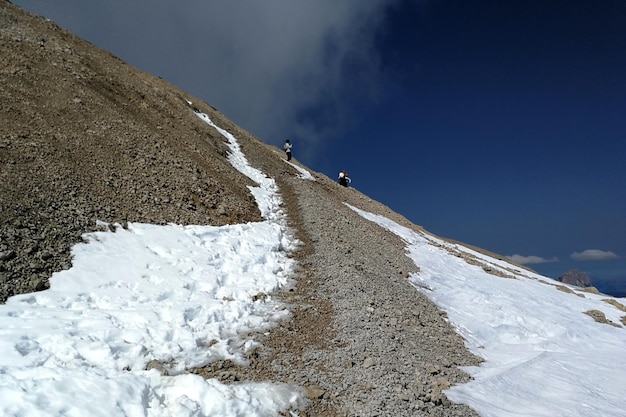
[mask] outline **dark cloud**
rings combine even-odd
[[[214,106],[251,132],[269,142],[280,142],[287,134],[313,142],[328,136],[343,123],[345,106],[349,101],[372,98],[381,79],[379,60],[372,46],[377,30],[384,20],[385,12],[396,0],[330,0],[320,1],[266,0],[212,1],[190,0],[179,2],[150,0],[91,2],[81,0],[33,1],[22,0],[15,3],[50,18],[71,31],[120,57],[133,65],[162,77]]]

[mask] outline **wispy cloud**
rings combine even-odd
[[[588,249],[581,252],[575,252],[570,255],[570,258],[577,261],[597,261],[618,259],[620,257],[614,253],[610,251],[606,251],[595,249]]]
[[[516,254],[512,255],[506,257],[514,262],[522,265],[527,264],[540,264],[545,263],[558,262],[558,258],[554,257],[550,259],[543,258],[543,257],[536,256],[530,255],[532,256],[526,256]]]

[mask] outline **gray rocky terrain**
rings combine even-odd
[[[230,383],[246,380],[265,380],[294,383],[305,387],[310,404],[299,416],[473,416],[477,414],[466,406],[451,403],[441,391],[469,379],[458,367],[478,364],[480,360],[468,352],[442,312],[406,280],[417,268],[406,256],[401,239],[355,214],[344,203],[388,217],[405,226],[420,229],[406,219],[354,189],[341,187],[324,175],[312,172],[316,181],[302,180],[295,169],[284,162],[281,150],[265,144],[227,119],[217,110],[160,79],[136,69],[43,18],[32,16],[5,0],[0,2],[0,302],[15,294],[47,289],[50,274],[71,267],[71,248],[84,233],[96,230],[96,220],[122,224],[133,222],[221,225],[262,219],[248,188],[252,182],[232,167],[226,159],[228,149],[222,136],[196,116],[195,111],[206,112],[217,125],[234,134],[250,163],[278,181],[291,228],[304,245],[294,255],[299,265],[295,288],[278,295],[291,307],[292,319],[270,333],[256,337],[264,347],[249,353],[250,365],[242,367],[220,361],[193,372]]]
[[[581,271],[573,269],[558,277],[557,280],[566,284],[574,285],[580,287],[590,287],[592,286],[590,278],[586,274]]]

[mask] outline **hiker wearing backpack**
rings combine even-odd
[[[345,187],[348,187],[348,185],[351,181],[352,180],[348,177],[348,173],[347,172],[342,170],[342,171],[339,172],[338,180],[339,184]]]
[[[287,139],[284,144],[283,148],[287,156],[287,161],[290,161],[292,156],[292,151],[291,153],[292,145],[289,139]]]

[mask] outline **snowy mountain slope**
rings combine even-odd
[[[437,238],[355,190],[338,187],[326,176],[282,160],[281,150],[265,145],[208,106],[154,76],[142,73],[44,20],[31,17],[2,0],[0,10],[2,120],[0,124],[1,270],[2,298],[23,292],[2,307],[0,407],[5,415],[276,415],[289,409],[297,415],[413,415],[468,416],[475,413],[448,400],[468,404],[482,415],[623,415],[624,370],[619,366],[623,337],[623,300],[578,291],[478,251]],[[466,346],[485,361],[479,366],[452,327],[464,338]],[[425,301],[424,293],[445,310],[445,314]],[[461,375],[459,366],[475,377],[472,383]]]
[[[623,394],[626,383],[626,369],[621,358],[626,341],[626,310],[624,300],[581,290],[525,270],[519,270],[509,263],[484,255],[461,245],[448,243],[425,232],[415,232],[385,218],[353,208],[356,212],[399,235],[407,243],[408,255],[421,269],[412,278],[413,283],[446,311],[450,321],[464,338],[472,351],[486,360],[482,365],[468,370],[476,380],[452,388],[446,393],[452,400],[469,404],[483,416],[558,416],[623,416],[625,401]],[[458,252],[471,255],[477,265],[468,264]],[[490,273],[495,269],[501,277]]]

